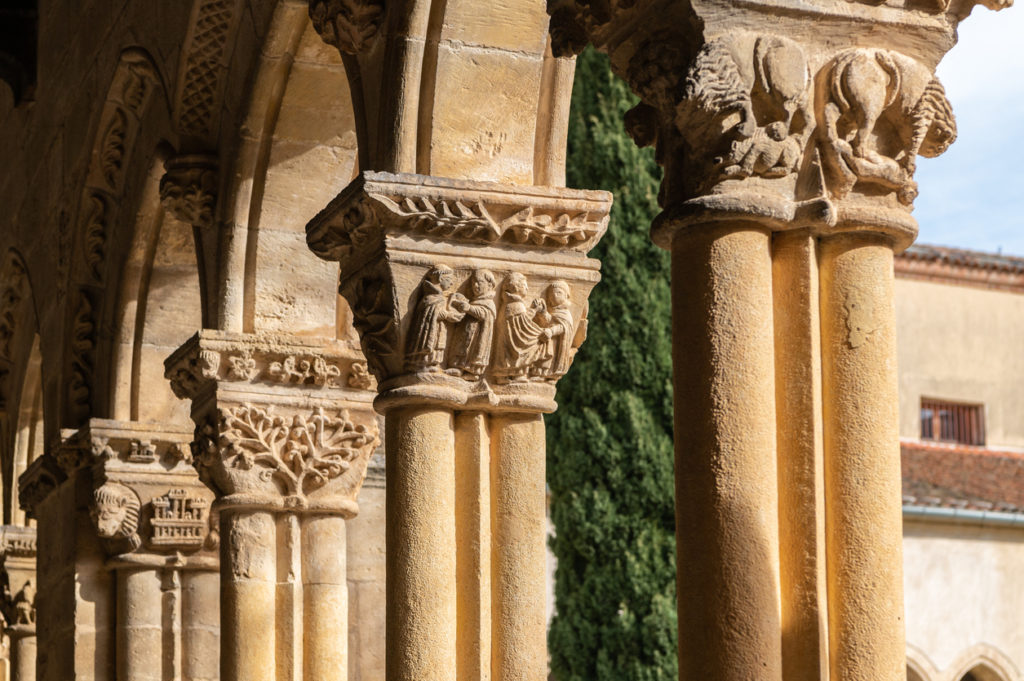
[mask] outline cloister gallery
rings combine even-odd
[[[654,145],[664,176],[651,237],[672,256],[680,677],[716,681],[894,681],[905,677],[900,485],[893,307],[893,255],[914,241],[915,160],[942,153],[957,136],[950,104],[933,73],[975,0],[247,0],[18,2],[3,8],[0,47],[0,401],[6,630],[12,680],[336,681],[371,678],[373,640],[385,642],[388,681],[541,681],[547,677],[544,414],[556,410],[556,387],[587,335],[588,302],[601,265],[586,255],[606,229],[611,194],[565,188],[565,144],[575,54],[594,44],[641,99],[624,122],[637,145]]]

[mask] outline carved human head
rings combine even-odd
[[[550,284],[547,291],[548,303],[553,306],[559,306],[568,302],[570,293],[569,285],[563,280],[556,280]]]
[[[520,296],[526,295],[528,286],[525,276],[518,272],[512,272],[505,281],[505,289],[508,293]]]
[[[496,277],[490,270],[480,269],[474,272],[472,278],[472,294],[478,298],[494,292],[496,285]]]
[[[134,535],[138,529],[140,502],[138,497],[130,488],[117,483],[107,482],[95,490],[90,508],[90,514],[99,536],[104,539],[125,538]]]
[[[429,274],[429,278],[436,283],[441,290],[446,291],[452,288],[454,284],[454,272],[451,267],[444,265],[435,265],[431,270]]]

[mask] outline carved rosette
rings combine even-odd
[[[325,395],[337,396],[340,389],[368,390],[372,387],[361,352],[351,344],[341,341],[301,340],[293,338],[266,336],[259,337],[205,330],[195,336],[165,361],[165,376],[171,383],[172,389],[179,398],[192,399],[205,390],[213,389],[219,384],[232,386],[236,389],[250,392],[281,387],[310,389]]]
[[[307,241],[317,256],[341,263],[340,293],[348,299],[369,369],[377,379],[380,393],[375,404],[379,412],[400,404],[432,403],[484,410],[553,411],[555,383],[567,371],[586,334],[587,297],[599,278],[598,263],[585,256],[605,232],[611,200],[607,193],[548,188],[523,188],[431,177],[367,172],[362,174],[307,226]]]
[[[371,404],[370,379],[363,357],[354,344],[335,340],[250,335],[202,330],[165,361],[165,373],[178,397],[192,399],[192,417],[196,424],[193,463],[204,483],[217,494],[219,508],[241,507],[352,515],[357,511],[356,498],[363,482],[370,456],[381,441]]]
[[[950,104],[933,72],[936,64],[955,41],[955,24],[969,13],[976,0],[909,2],[902,0],[857,0],[841,3],[754,0],[724,13],[713,3],[697,2],[664,8],[642,0],[548,0],[554,54],[575,54],[587,40],[610,55],[613,67],[642,99],[626,116],[626,127],[639,146],[655,145],[657,159],[665,171],[659,201],[664,211],[655,222],[652,237],[667,249],[676,230],[723,220],[755,222],[771,230],[810,228],[822,234],[865,229],[888,236],[899,248],[910,244],[918,228],[910,213],[918,190],[914,178],[917,156],[937,157],[956,139],[956,127]],[[774,18],[769,30],[755,31],[767,13]],[[644,20],[656,8],[658,21]],[[982,3],[998,9],[1010,3]]]
[[[180,221],[204,228],[213,226],[217,198],[218,178],[218,167],[216,157],[207,155],[185,155],[168,160],[165,164],[165,173],[160,182],[160,198],[165,208]]]

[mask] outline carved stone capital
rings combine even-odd
[[[193,428],[163,424],[91,419],[80,430],[66,431],[56,458],[60,459],[62,473],[68,477],[85,470],[90,485],[85,502],[97,536],[106,551],[120,563],[160,564],[207,569],[216,564],[218,532],[211,510],[214,495],[200,480],[193,466],[192,448]]]
[[[378,412],[404,404],[434,404],[481,410],[554,411],[554,384],[567,370],[586,334],[587,298],[600,277],[597,262],[585,256],[605,232],[611,197],[606,193],[551,188],[519,187],[432,177],[367,172],[360,176],[307,225],[307,242],[318,257],[341,262],[340,292],[349,300],[368,366],[379,382]]]
[[[218,163],[215,156],[207,155],[188,155],[172,158],[165,163],[165,173],[160,182],[160,198],[165,208],[177,219],[183,222],[205,228],[213,225],[218,192]]]
[[[625,116],[627,129],[640,146],[654,145],[665,174],[659,199],[664,211],[656,221],[651,236],[666,249],[677,230],[718,221],[746,221],[773,230],[810,227],[823,234],[867,230],[888,236],[899,248],[910,244],[918,229],[910,211],[918,190],[914,178],[917,157],[940,155],[957,137],[951,107],[933,69],[954,43],[956,23],[968,14],[976,0],[854,0],[846,3],[754,0],[726,7],[704,0],[667,6],[644,0],[550,0],[553,48],[558,53],[575,52],[584,37],[610,54],[613,67],[643,100]],[[998,8],[1009,3],[983,3]]]
[[[355,499],[364,480],[369,459],[380,442],[376,419],[356,418],[347,410],[286,408],[243,404],[220,408],[197,432],[197,468],[204,481],[221,495],[220,507],[237,506],[328,513],[354,516],[358,509]]]
[[[192,416],[196,424],[194,464],[202,480],[217,493],[219,509],[235,506],[354,515],[358,509],[355,500],[365,476],[368,462],[380,439],[370,391],[371,383],[362,354],[351,344],[335,340],[252,335],[202,330],[165,361],[166,373],[177,396],[192,400]]]
[[[368,49],[379,32],[385,15],[385,4],[383,0],[309,0],[309,14],[316,31],[326,43],[336,47],[343,53],[356,54]]]
[[[67,475],[57,463],[56,458],[53,454],[47,453],[33,461],[18,479],[19,491],[19,504],[29,517],[35,518],[37,509],[63,481],[67,479]]]

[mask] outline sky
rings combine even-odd
[[[1024,0],[1017,0],[1017,6],[996,13],[979,5],[959,27],[959,43],[940,63],[937,73],[953,106],[958,128],[958,139],[944,154],[934,159],[920,158],[916,175],[920,190],[913,213],[921,225],[917,243],[941,245],[1024,256],[1024,123]]]

